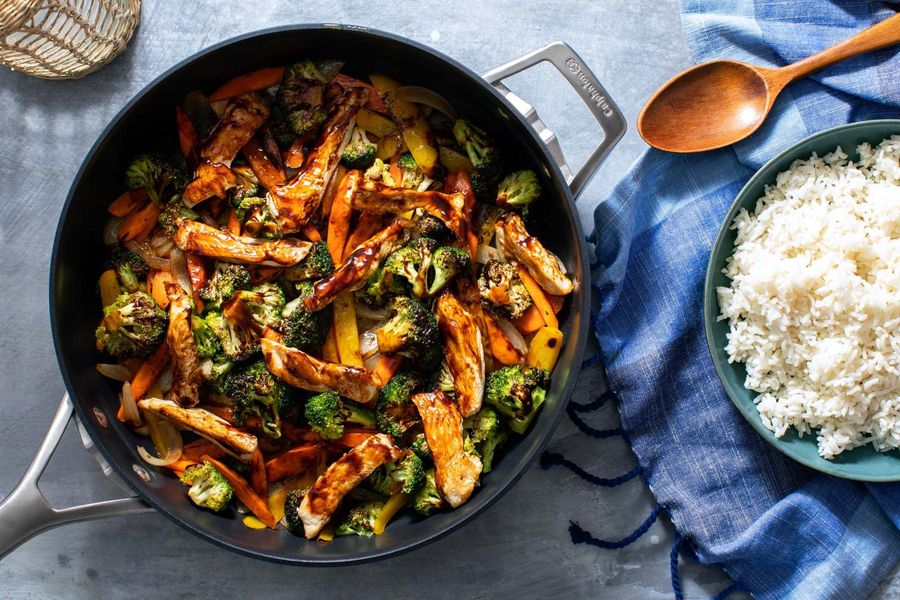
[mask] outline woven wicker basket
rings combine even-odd
[[[102,67],[122,51],[131,37],[139,18],[140,0],[0,0],[0,64],[37,77],[52,79],[69,79],[80,78]]]

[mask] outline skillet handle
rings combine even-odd
[[[37,484],[56,448],[73,414],[72,403],[67,393],[63,398],[50,427],[30,466],[15,489],[0,504],[0,559],[41,531],[67,523],[152,511],[150,507],[136,497],[97,502],[63,509],[56,509],[50,505],[39,489]]]
[[[571,189],[573,196],[577,199],[610,151],[621,139],[627,128],[624,116],[591,70],[587,68],[577,53],[565,42],[555,42],[486,72],[481,75],[510,102],[530,123],[547,146]],[[534,107],[512,92],[501,81],[545,61],[551,63],[569,82],[582,98],[604,132],[604,138],[574,176],[565,158],[558,140],[554,133],[548,129],[538,116]]]

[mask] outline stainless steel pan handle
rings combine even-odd
[[[73,414],[72,403],[67,393],[63,398],[49,429],[26,473],[13,491],[0,504],[0,559],[41,531],[67,523],[153,511],[150,507],[136,497],[97,502],[61,509],[57,509],[51,506],[41,492],[37,484],[56,448]]]
[[[532,125],[546,145],[570,187],[573,197],[577,198],[592,178],[607,155],[627,131],[625,118],[598,79],[573,49],[565,42],[554,42],[546,47],[536,50],[486,72],[481,75],[507,98],[510,102]],[[580,95],[604,132],[604,137],[577,173],[573,174],[564,156],[558,140],[554,133],[548,129],[538,116],[534,107],[512,92],[501,81],[545,61],[549,62],[564,76]]]

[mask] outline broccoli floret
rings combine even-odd
[[[364,131],[357,126],[351,134],[351,138],[341,155],[341,163],[349,169],[366,169],[373,165],[375,159],[376,145],[369,141]]]
[[[419,166],[410,152],[406,152],[399,156],[397,164],[400,169],[415,169]]]
[[[249,289],[251,285],[251,276],[247,266],[222,262],[218,262],[215,267],[214,273],[207,284],[201,290],[199,295],[205,302],[208,309],[217,310],[234,295],[236,291]]]
[[[236,185],[229,190],[229,203],[236,211],[241,210],[241,202],[247,198],[257,197],[262,190],[258,179],[250,167],[245,165],[232,165],[231,169],[235,176]]]
[[[432,386],[431,384],[432,389],[438,389],[452,396],[456,394],[455,382],[447,361],[443,360],[433,379]]]
[[[364,177],[370,180],[379,181],[383,179],[383,174],[387,171],[388,167],[381,159],[377,158],[373,162],[373,163],[364,173]]]
[[[304,413],[306,418],[313,430],[326,439],[335,439],[343,435],[344,424],[355,424],[370,428],[375,426],[375,418],[371,411],[355,404],[341,401],[337,392],[329,391],[315,395],[307,400]]]
[[[457,142],[466,152],[474,168],[471,180],[476,196],[483,200],[487,197],[486,194],[493,190],[498,176],[502,168],[502,159],[494,143],[483,130],[460,118],[453,126],[453,134]]]
[[[327,242],[314,242],[306,257],[299,263],[285,270],[284,275],[285,280],[291,282],[310,280],[317,280],[331,274],[334,270],[334,264],[333,257],[328,249]]]
[[[143,154],[134,158],[127,168],[125,174],[125,184],[131,190],[144,189],[152,202],[159,205],[166,194],[180,194],[189,181],[187,174],[175,163],[163,157],[147,154]]]
[[[482,473],[490,473],[495,450],[507,440],[507,434],[503,431],[499,417],[496,411],[490,407],[485,406],[478,413],[464,419],[463,425],[483,465]]]
[[[434,468],[426,470],[424,484],[412,498],[412,508],[421,515],[428,516],[443,506],[443,500],[436,487]]]
[[[285,295],[282,289],[277,283],[269,282],[256,286],[249,290],[242,290],[235,292],[231,301],[240,301],[247,307],[257,325],[261,328],[272,325],[279,321],[285,304]]]
[[[424,433],[418,433],[413,439],[410,445],[411,450],[425,463],[431,463],[433,460],[433,456],[430,447],[428,446],[426,437]]]
[[[218,393],[225,393],[221,388],[221,380],[234,366],[234,362],[227,357],[224,353],[220,351],[213,356],[202,360],[200,364],[201,375],[204,380],[213,384],[213,389]],[[214,315],[219,313],[210,313]]]
[[[209,461],[205,461],[202,463],[189,466],[181,475],[180,480],[183,484],[191,486],[188,492],[189,497],[197,506],[217,512],[221,511],[227,507],[233,496],[233,491],[231,486]]]
[[[311,296],[313,292],[313,285],[311,281],[305,281],[297,284],[298,297],[286,304],[282,310],[282,319],[278,327],[283,335],[283,343],[288,346],[308,352],[317,352],[325,342],[331,328],[333,320],[333,309],[330,305],[321,310],[313,312],[307,311],[303,303],[305,299]]]
[[[480,294],[490,309],[499,315],[506,318],[515,319],[523,315],[532,304],[531,297],[521,280],[514,265],[510,263],[497,260],[490,260],[481,267],[477,282]]]
[[[400,284],[403,288],[409,288],[418,297],[425,297],[427,293],[427,272],[433,253],[437,246],[437,242],[430,238],[423,237],[414,239],[388,256],[382,267],[384,273],[392,275],[392,282],[398,278],[405,280],[408,285]]]
[[[275,215],[266,198],[254,196],[247,196],[234,203],[236,216],[243,222],[243,229],[249,235],[257,238],[274,239],[281,237],[281,232]]]
[[[129,292],[136,292],[140,287],[140,279],[145,278],[149,270],[148,266],[142,257],[136,253],[127,250],[118,252],[111,257],[107,262],[107,268],[115,270],[119,280],[123,287]]]
[[[373,490],[384,496],[391,496],[398,493],[402,493],[410,495],[415,494],[423,485],[425,481],[425,469],[421,458],[414,453],[409,453],[401,461],[388,463],[371,474],[368,481]]]
[[[389,297],[409,292],[407,281],[404,278],[395,276],[393,272],[385,270],[382,266],[370,277],[363,288],[357,291],[356,298],[371,307],[379,307],[383,306]]]
[[[401,187],[407,189],[418,189],[426,179],[426,174],[419,167],[411,153],[407,152],[398,157],[397,166],[402,174],[398,181],[387,168],[383,169],[380,175],[382,181],[387,185],[394,187]]]
[[[369,537],[373,535],[373,528],[383,508],[383,502],[372,501],[360,504],[351,508],[346,518],[335,530],[335,535],[341,536],[348,535],[357,535],[365,537]]]
[[[545,388],[549,380],[548,371],[528,366],[513,365],[491,372],[488,376],[485,387],[485,402],[493,407],[506,419],[510,429],[515,433],[523,434],[537,413],[545,398],[546,392]]]
[[[221,343],[215,330],[207,321],[207,320],[196,315],[192,315],[191,322],[195,343],[198,353],[199,358],[204,359],[209,359],[221,352],[222,348]]]
[[[447,241],[451,235],[449,228],[440,219],[428,214],[424,214],[417,219],[410,231],[410,238],[413,239],[421,237],[430,238],[439,242]]]
[[[470,180],[474,194],[479,201],[486,204],[495,202],[498,188],[497,181],[497,175],[476,170],[470,176]]]
[[[528,206],[541,195],[541,187],[535,172],[530,170],[524,170],[511,173],[499,182],[496,204],[500,206],[517,210],[523,214],[527,214]]]
[[[158,224],[168,236],[174,236],[181,222],[185,220],[195,220],[199,219],[199,214],[187,207],[183,202],[180,196],[173,196],[165,205],[158,218]]]
[[[294,489],[288,492],[285,499],[284,511],[285,515],[284,520],[289,530],[296,534],[300,535],[304,535],[304,527],[299,512],[300,507],[307,490]]]
[[[441,290],[460,273],[467,271],[471,268],[471,260],[468,254],[457,248],[448,246],[444,246],[437,249],[433,254],[427,271],[426,282],[426,291],[429,298],[435,295]]]
[[[476,220],[475,227],[478,238],[479,244],[484,245],[489,245],[495,236],[495,226],[498,221],[507,211],[493,204],[481,204],[478,213]]]
[[[244,319],[231,317],[219,312],[211,312],[204,319],[218,337],[225,355],[229,360],[237,362],[249,359],[260,351],[260,344],[257,331],[258,327],[251,317],[247,323]]]
[[[420,422],[418,411],[411,400],[412,393],[421,388],[422,383],[418,375],[408,370],[402,370],[391,378],[389,382],[380,391],[375,411],[375,419],[378,430],[399,439],[415,425]]]
[[[291,393],[288,387],[268,371],[264,361],[260,360],[232,370],[223,377],[221,389],[234,403],[234,414],[238,423],[242,423],[247,417],[254,414],[259,416],[265,433],[271,437],[278,439],[281,435],[281,422],[279,410],[283,403],[283,399]]]
[[[326,119],[327,113],[323,105],[323,95],[325,79],[312,61],[304,60],[287,67],[278,94],[279,112],[283,114],[287,124],[296,137],[314,135]],[[281,115],[275,114],[276,120]],[[294,141],[290,140],[288,145]]]
[[[394,314],[385,325],[376,330],[379,349],[382,353],[396,353],[410,358],[419,370],[429,371],[435,368],[441,361],[441,350],[438,327],[434,314],[422,303],[414,298],[401,296],[391,300],[386,307]]]
[[[104,316],[95,333],[97,350],[102,352],[106,352],[114,357],[147,356],[164,340],[168,323],[168,316],[147,293],[137,292],[121,294],[112,304],[104,308]]]

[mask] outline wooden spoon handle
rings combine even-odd
[[[777,76],[783,85],[830,65],[848,58],[895,44],[900,43],[900,12],[891,17],[833,46],[792,64],[776,70]]]

